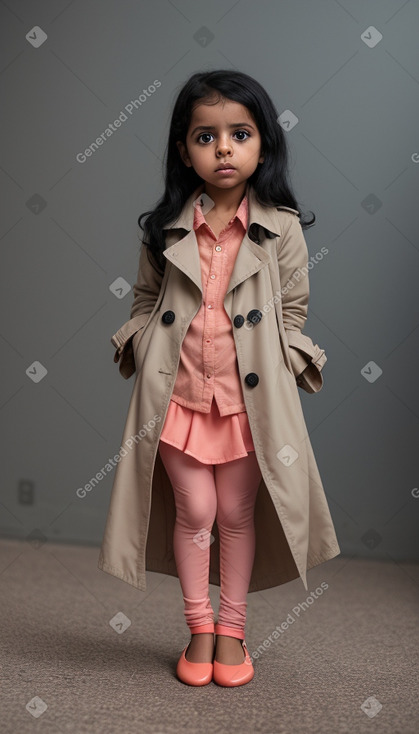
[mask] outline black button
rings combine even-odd
[[[253,309],[247,314],[247,319],[250,321],[254,324],[258,323],[261,319],[263,315],[261,311],[257,309]]]
[[[171,310],[167,310],[169,311],[164,312],[162,316],[162,319],[163,323],[168,324],[172,324],[175,319],[175,313]]]
[[[243,325],[245,320],[243,316],[240,314],[238,315],[236,315],[234,319],[234,325],[238,328],[239,328]]]
[[[257,374],[252,372],[247,374],[245,378],[245,382],[251,387],[255,387],[258,383],[259,382],[259,378]]]

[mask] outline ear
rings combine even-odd
[[[186,147],[182,141],[177,141],[176,144],[177,146],[182,160],[187,167],[191,167],[192,166]]]

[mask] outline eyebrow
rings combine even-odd
[[[246,122],[240,122],[242,123],[238,123],[230,124],[229,126],[230,128],[243,127],[248,127],[254,130],[255,129],[250,123]],[[199,130],[211,130],[216,129],[216,126],[197,126],[191,133],[191,135],[193,135]]]

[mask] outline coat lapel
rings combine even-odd
[[[253,224],[257,224],[277,235],[280,233],[276,207],[263,207],[256,201],[253,188],[248,185],[246,191],[249,203],[248,229],[244,236],[236,258],[226,294],[246,279],[257,272],[268,264],[270,260],[269,254],[256,242],[252,240],[249,234]],[[182,236],[182,232],[167,233],[171,241],[176,235],[180,238],[164,250],[163,255],[190,278],[202,293],[201,267],[197,239],[193,228],[194,202],[204,188],[202,183],[193,193],[187,201],[179,217],[164,227],[165,230],[187,230],[187,234]]]

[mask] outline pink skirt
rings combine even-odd
[[[213,397],[210,413],[204,413],[196,411],[181,405],[171,400],[160,438],[161,440],[174,446],[205,464],[216,464],[223,463],[247,456],[248,451],[255,451],[248,419],[247,412],[238,413],[226,416],[220,416],[217,404]]]

